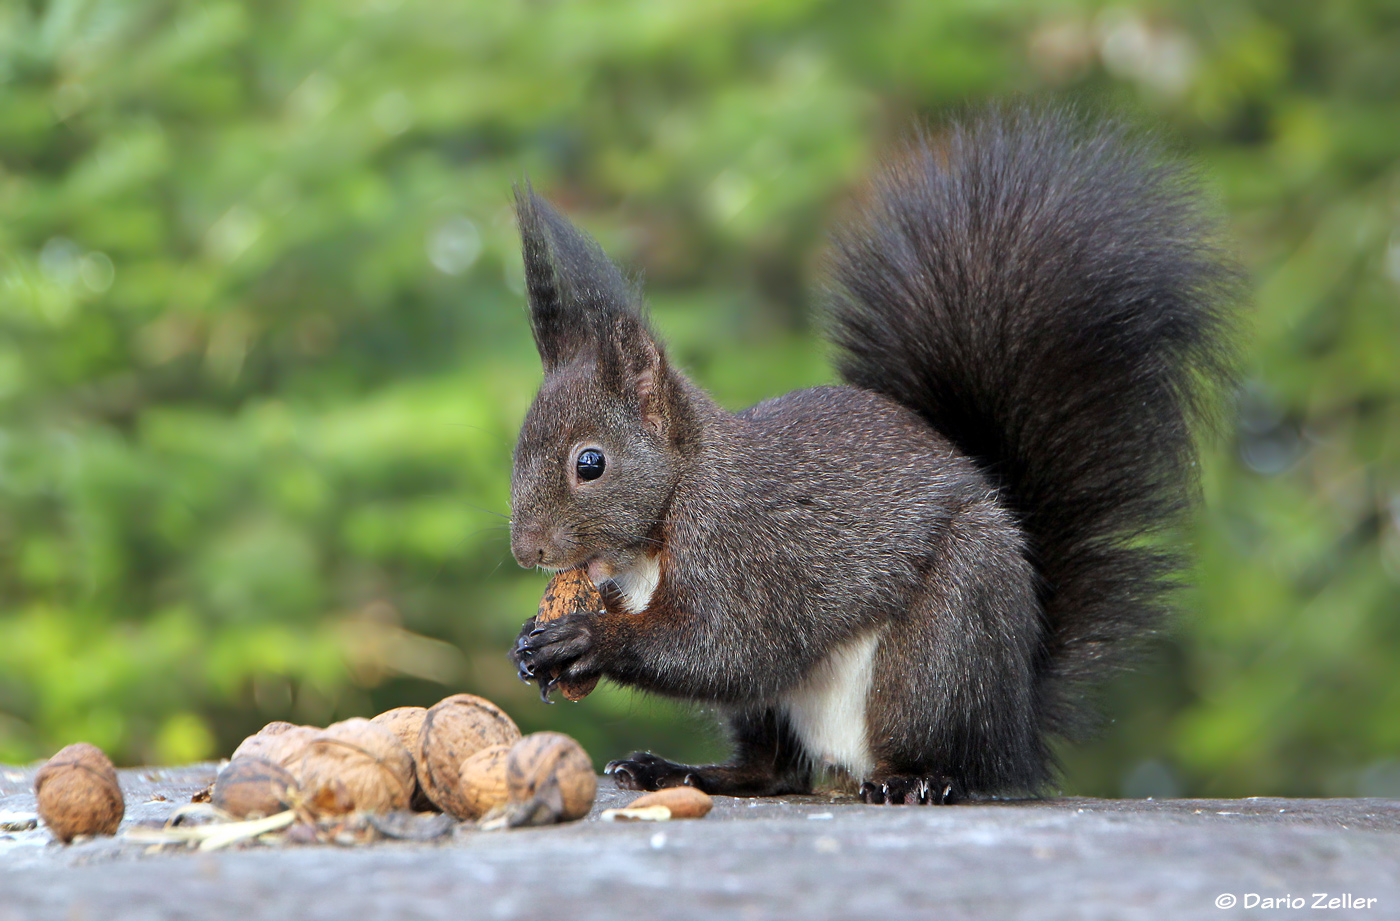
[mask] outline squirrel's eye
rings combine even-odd
[[[583,481],[592,481],[601,476],[605,468],[605,458],[601,451],[589,448],[579,452],[576,463],[576,469],[579,479]]]

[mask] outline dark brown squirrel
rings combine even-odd
[[[518,436],[512,482],[512,551],[520,565],[555,571],[583,565],[604,594],[605,610],[525,625],[511,654],[524,680],[581,682],[597,677],[717,708],[730,726],[735,751],[729,763],[691,767],[639,752],[606,767],[621,786],[647,790],[688,783],[710,793],[759,796],[810,791],[818,767],[848,776],[868,803],[934,803],[1045,790],[1055,774],[1049,739],[1076,736],[1088,722],[1082,692],[1162,624],[1184,561],[1169,539],[1195,500],[1196,440],[1232,381],[1239,279],[1188,171],[1124,125],[1053,107],[1016,106],[977,114],[915,139],[878,177],[857,221],[835,234],[826,287],[830,336],[843,385],[799,390],[731,414],[679,372],[647,321],[641,295],[593,242],[528,189],[516,189],[530,316],[545,378]]]

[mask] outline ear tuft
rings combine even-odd
[[[593,239],[575,227],[545,200],[536,195],[528,183],[514,188],[517,217],[521,233],[527,295],[534,338],[546,372],[575,359],[597,345],[600,330],[606,328],[617,314],[630,313],[638,299],[635,292]]]
[[[527,181],[523,190],[518,184],[514,189],[517,219],[521,235],[525,285],[527,294],[532,330],[543,364],[548,369],[558,364],[561,358],[558,347],[564,331],[565,314],[561,286],[556,274],[549,236],[540,206],[545,204],[535,195]]]

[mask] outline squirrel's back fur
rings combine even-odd
[[[1070,735],[1085,722],[1076,703],[1083,684],[1122,660],[1125,649],[1159,629],[1182,559],[1156,538],[1178,524],[1195,491],[1195,433],[1232,375],[1232,304],[1239,280],[1187,170],[1117,123],[1093,123],[1064,110],[1023,108],[989,113],[920,137],[878,178],[860,219],[837,235],[829,272],[830,329],[840,375],[853,386],[879,392],[914,410],[984,469],[1027,534],[1047,629],[1038,667],[1037,690],[1045,730]]]

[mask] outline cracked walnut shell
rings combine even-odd
[[[381,813],[408,808],[413,790],[414,768],[412,756],[392,731],[363,718],[353,718],[332,725],[309,740],[299,756],[289,770],[300,786],[310,810],[316,815],[337,815],[355,812]]]

